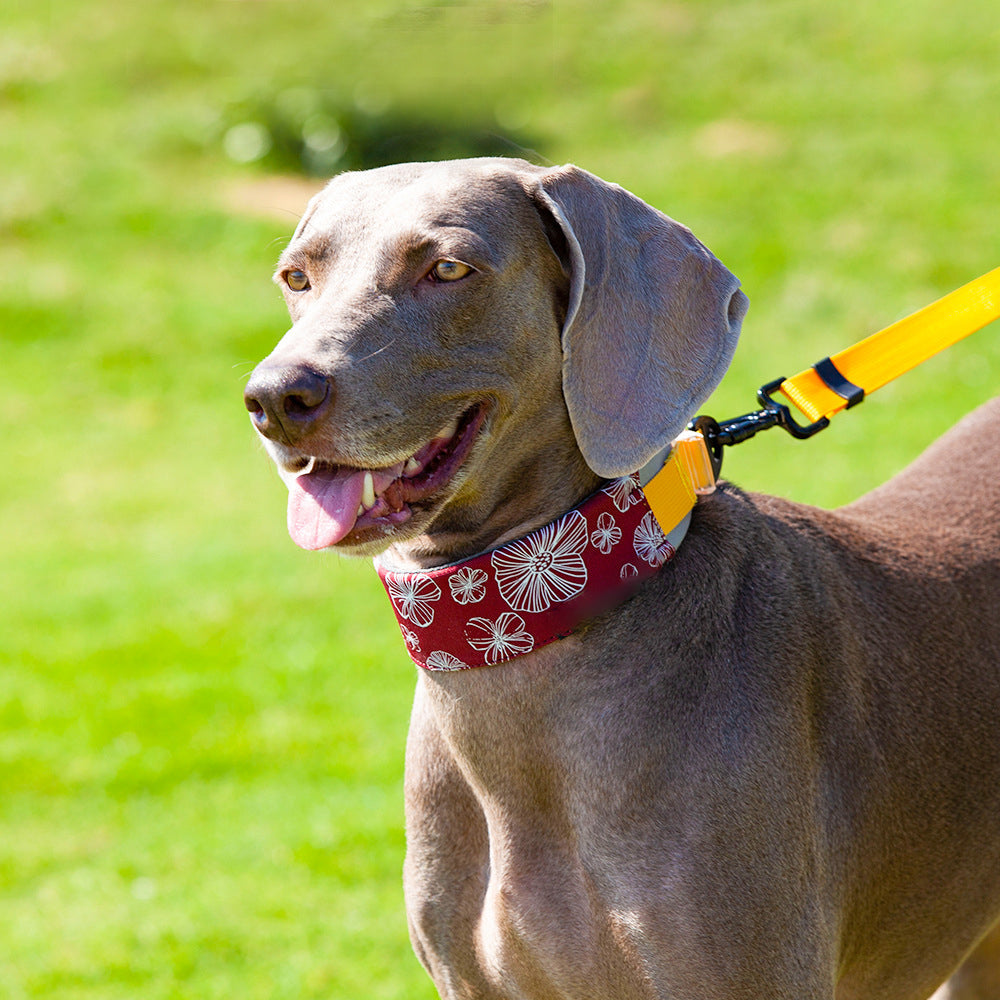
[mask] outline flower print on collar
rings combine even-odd
[[[583,622],[621,603],[673,556],[687,526],[688,516],[665,536],[639,484],[637,475],[612,481],[570,511],[541,528],[493,550],[452,565],[419,571],[395,571],[376,562],[376,567],[389,596],[410,655],[416,664],[428,670],[455,670],[499,664],[542,647],[573,632]]]

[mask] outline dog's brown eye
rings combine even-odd
[[[310,287],[309,279],[303,271],[299,270],[291,270],[285,274],[285,279],[286,283],[291,290],[298,292],[306,290]]]
[[[437,262],[431,270],[431,275],[434,280],[449,282],[459,280],[472,272],[473,268],[459,261],[445,259]]]

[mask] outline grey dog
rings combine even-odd
[[[407,751],[405,896],[414,948],[444,998],[738,1000],[924,1000],[936,989],[952,1000],[1000,999],[1000,838],[1000,405],[994,401],[967,418],[894,479],[844,509],[825,511],[723,485],[697,504],[678,554],[614,610],[598,613],[567,637],[494,668],[420,673]],[[747,302],[734,277],[684,228],[622,189],[575,167],[540,168],[518,160],[484,159],[388,167],[338,176],[310,204],[277,268],[294,325],[249,380],[245,401],[265,444],[296,497],[301,475],[320,476],[328,492],[316,517],[304,502],[290,502],[289,525],[301,545],[383,558],[413,569],[439,566],[493,548],[550,522],[611,479],[631,473],[664,449],[714,388],[730,361]]]

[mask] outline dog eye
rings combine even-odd
[[[307,275],[303,271],[295,269],[285,273],[284,278],[287,285],[290,289],[296,292],[306,291],[311,286]]]
[[[453,282],[465,277],[473,271],[472,267],[456,260],[443,259],[437,262],[431,270],[430,275],[434,281]]]

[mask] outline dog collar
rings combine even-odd
[[[527,535],[489,551],[449,565],[416,571],[402,571],[375,564],[396,616],[409,654],[417,665],[428,670],[448,671],[495,665],[530,652],[571,634],[584,622],[622,603],[674,556],[686,532],[697,494],[714,490],[714,477],[701,435],[685,434],[675,442],[666,462],[643,487],[643,471],[610,482],[567,513]]]

